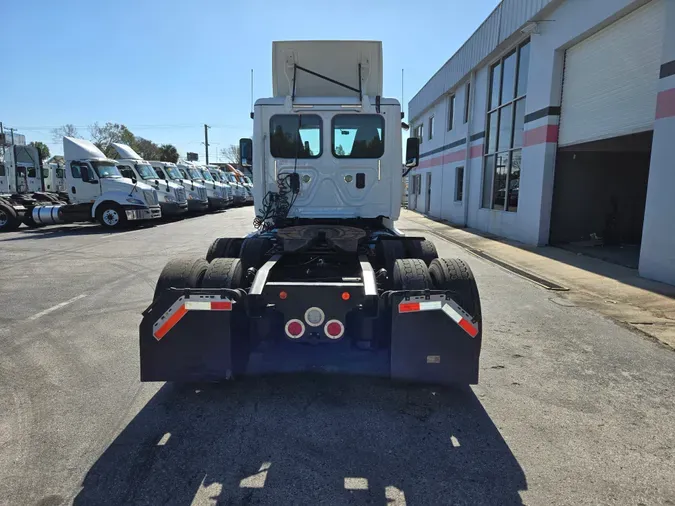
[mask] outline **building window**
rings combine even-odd
[[[471,83],[467,82],[465,89],[464,115],[463,123],[468,123],[469,116],[470,110],[470,99]]]
[[[449,97],[448,106],[448,131],[451,131],[454,127],[454,123],[455,101],[455,96],[454,94]]]
[[[414,175],[412,179],[412,184],[413,188],[412,190],[412,194],[419,195],[421,192],[421,175]]]
[[[490,78],[489,106],[487,116],[487,135],[483,171],[482,207],[515,212],[518,208],[519,187],[521,168],[527,77],[529,66],[529,39],[491,67]]]
[[[419,144],[422,144],[423,140],[423,124],[421,124],[417,126],[415,130],[415,137],[419,139]]]
[[[431,116],[429,119],[429,128],[428,137],[430,141],[433,137],[434,127],[434,116]]]
[[[464,171],[464,167],[457,167],[455,170],[455,201],[461,202],[463,198],[463,191]]]

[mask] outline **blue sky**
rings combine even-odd
[[[254,97],[271,96],[271,52],[273,40],[351,39],[382,40],[384,56],[384,95],[401,99],[401,69],[405,69],[405,104],[474,31],[499,2],[495,0],[418,0],[343,0],[336,2],[307,1],[157,0],[22,0],[3,3],[3,64],[0,73],[0,121],[26,135],[27,141],[38,140],[48,143],[53,155],[62,152],[62,146],[53,144],[49,129],[69,122],[77,126],[84,137],[88,136],[87,125],[109,121],[126,124],[133,133],[160,143],[173,143],[184,157],[186,151],[197,151],[203,161],[203,123],[213,126],[209,133],[212,153],[251,135],[250,104],[250,68],[255,69]]]

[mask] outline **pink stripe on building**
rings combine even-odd
[[[559,127],[556,125],[545,125],[524,132],[523,145],[527,147],[544,143],[557,143]]]
[[[675,88],[660,92],[657,97],[656,119],[662,119],[671,117],[675,117]]]

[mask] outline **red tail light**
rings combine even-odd
[[[297,339],[301,337],[305,332],[305,326],[303,322],[297,319],[292,319],[287,322],[285,326],[285,331],[288,337],[293,339]]]
[[[328,321],[324,326],[324,330],[327,336],[331,339],[337,339],[341,338],[344,333],[345,328],[343,323],[338,320],[333,319]]]

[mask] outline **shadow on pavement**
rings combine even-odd
[[[444,504],[522,504],[519,492],[527,488],[524,472],[472,391],[401,385],[382,380],[322,376],[313,378],[292,376],[249,379],[225,385],[191,386],[164,385],[100,457],[87,474],[74,505],[165,504],[327,504],[439,505]]]

